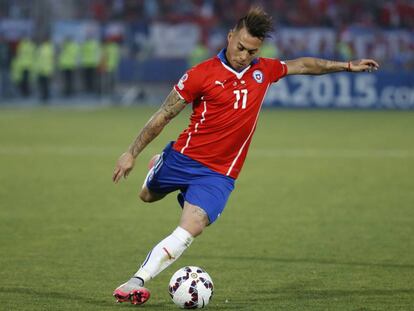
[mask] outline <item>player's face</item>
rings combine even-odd
[[[256,37],[251,36],[245,27],[237,31],[231,31],[228,35],[228,43],[226,55],[227,59],[232,67],[238,71],[248,66],[251,62],[257,55],[261,46],[263,41]]]

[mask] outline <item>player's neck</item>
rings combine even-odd
[[[246,68],[249,66],[247,66],[238,70],[233,67],[228,59],[227,54],[227,48],[224,48],[218,55],[220,60],[236,72],[240,73],[241,72]]]

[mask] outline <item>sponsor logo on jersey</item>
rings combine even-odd
[[[258,83],[262,83],[263,81],[263,73],[259,70],[255,70],[253,73],[253,77],[256,81]]]
[[[185,73],[181,78],[178,83],[177,85],[180,90],[183,90],[184,88],[184,83],[188,78],[188,73]]]
[[[223,82],[216,80],[215,83],[215,85],[219,85],[223,88],[224,88],[224,84],[226,81],[225,79]]]

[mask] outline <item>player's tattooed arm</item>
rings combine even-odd
[[[377,70],[379,68],[379,64],[375,60],[369,59],[363,59],[346,62],[342,62],[322,59],[309,57],[304,57],[293,60],[285,61],[288,68],[288,74],[292,75],[295,74],[305,74],[318,75],[323,74],[343,71],[358,72]]]
[[[186,107],[187,103],[184,99],[181,98],[175,89],[172,90],[163,103],[159,110],[153,115],[140,132],[134,142],[129,147],[128,151],[135,159],[141,151],[154,139],[160,134],[164,127]]]
[[[116,184],[122,177],[126,178],[134,167],[135,159],[144,148],[155,138],[156,138],[167,124],[184,109],[187,103],[177,93],[174,88],[168,96],[158,111],[153,115],[140,132],[135,140],[130,146],[127,152],[123,153],[119,158],[117,162],[113,174],[112,179]]]

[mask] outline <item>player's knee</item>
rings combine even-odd
[[[201,235],[204,230],[206,226],[204,222],[198,222],[193,224],[190,234],[191,233],[193,237],[197,237],[197,236]]]
[[[182,217],[180,221],[180,226],[186,230],[194,237],[195,237],[201,234],[205,228],[209,223],[208,217],[206,213],[200,208],[195,206],[191,206],[187,204],[185,205]]]
[[[190,223],[180,223],[180,227],[181,227],[190,233],[194,238],[202,234],[203,230],[206,227],[201,224],[194,223],[188,224]]]

